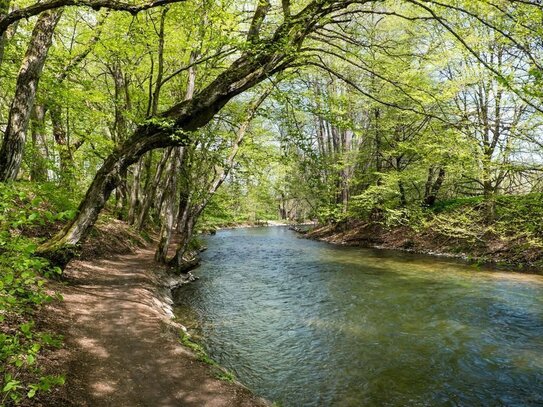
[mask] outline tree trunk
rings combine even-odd
[[[180,170],[184,154],[184,150],[181,146],[177,148],[175,148],[170,160],[169,164],[166,169],[167,181],[164,190],[164,196],[165,198],[162,207],[162,223],[160,233],[159,243],[155,255],[155,260],[160,263],[166,263],[168,250],[170,245],[172,233],[174,227],[174,223],[177,216],[177,210],[178,206],[176,205],[177,189],[177,176]]]
[[[0,0],[0,19],[5,17],[9,12],[9,11],[11,0]],[[0,64],[1,66],[3,60],[5,47],[7,40],[7,33],[5,30],[0,36]]]
[[[32,146],[32,163],[30,167],[30,179],[33,181],[42,182],[47,180],[47,174],[46,159],[44,155],[42,143],[44,139],[45,127],[45,107],[41,105],[34,106],[31,124]]]
[[[166,170],[166,177],[168,177],[168,182],[163,192],[160,206],[163,208],[162,224],[159,244],[155,256],[155,260],[161,263],[166,263],[167,259],[167,254],[170,243],[174,225],[175,218],[179,216],[179,206],[175,206],[175,198],[177,195],[177,185],[176,178],[181,169],[182,161],[185,154],[185,149],[181,147],[175,148],[171,159],[172,163]],[[189,100],[193,97],[195,89],[196,71],[194,67],[190,67],[188,73],[187,84],[185,94],[185,100]],[[196,59],[197,54],[192,50],[190,60]],[[159,64],[159,76],[161,76],[161,64]]]
[[[168,148],[164,150],[156,171],[152,180],[148,181],[147,187],[146,187],[142,204],[137,217],[136,228],[141,231],[145,225],[147,219],[149,214],[149,211],[155,200],[156,195],[157,191],[162,175],[172,151],[172,148]]]
[[[407,201],[405,189],[403,182],[400,180],[398,181],[398,185],[400,196],[400,204],[402,207],[406,207],[407,205]]]
[[[63,186],[67,187],[73,179],[74,169],[72,153],[68,140],[67,134],[62,115],[62,106],[54,103],[49,106],[51,122],[53,130],[53,134],[56,145],[58,149],[59,159],[59,166],[60,182]]]
[[[17,78],[15,95],[11,105],[7,126],[0,151],[0,182],[15,180],[19,171],[23,156],[26,133],[38,86],[39,79],[51,44],[54,30],[62,14],[62,9],[41,14],[33,30],[31,38]]]
[[[132,181],[130,189],[130,193],[129,210],[127,220],[128,224],[134,224],[136,219],[136,214],[141,202],[140,201],[140,191],[141,175],[143,167],[143,156],[133,167],[134,169]]]
[[[445,178],[445,169],[441,167],[439,169],[437,178],[432,182],[434,171],[432,168],[429,169],[428,178],[425,188],[425,192],[424,205],[431,207],[435,204],[438,194],[441,188]]]

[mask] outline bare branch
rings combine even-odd
[[[186,0],[154,0],[140,5],[127,3],[122,1],[112,0],[51,0],[41,3],[39,2],[24,8],[14,10],[8,14],[0,17],[0,36],[4,33],[10,25],[22,19],[27,19],[48,10],[56,9],[68,6],[86,6],[96,10],[103,8],[119,11],[124,11],[134,15],[142,11],[161,6],[174,3],[184,2]]]
[[[425,10],[443,27],[470,53],[488,70],[494,74],[497,78],[522,100],[539,112],[543,113],[543,107],[539,106],[531,100],[527,98],[524,94],[513,86],[508,79],[491,64],[484,60],[478,52],[466,42],[458,32],[442,17],[437,14],[433,9],[418,1],[414,0],[405,0]]]
[[[264,20],[271,7],[271,3],[267,0],[257,0],[258,4],[254,13],[252,21],[248,32],[247,39],[250,42],[254,42],[258,41],[261,27]]]
[[[167,82],[174,78],[174,77],[187,70],[193,67],[208,61],[215,58],[221,57],[225,57],[233,54],[237,50],[233,49],[229,49],[227,50],[223,50],[218,52],[214,54],[200,59],[186,65],[178,69],[166,77],[160,82],[160,86],[163,86]]]

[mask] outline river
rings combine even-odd
[[[205,239],[208,250],[203,253],[203,265],[194,272],[201,280],[176,291],[177,310],[183,321],[189,324],[212,358],[233,372],[239,380],[257,394],[284,406],[543,406],[543,276],[480,269],[452,260],[388,251],[336,246],[300,238],[284,227],[225,230]]]

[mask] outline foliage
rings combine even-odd
[[[46,277],[52,277],[61,271],[57,268],[51,268],[46,260],[35,256],[36,240],[27,236],[37,228],[50,227],[53,222],[63,220],[73,215],[73,206],[57,189],[47,185],[26,185],[22,183],[11,185],[0,185],[0,391],[0,405],[16,404],[27,398],[34,398],[37,393],[47,391],[64,383],[64,376],[45,375],[39,361],[44,353],[61,345],[61,337],[52,333],[41,330],[34,320],[36,313],[45,305],[60,298],[46,288]]]

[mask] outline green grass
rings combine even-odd
[[[191,339],[189,335],[182,331],[180,331],[179,337],[182,344],[193,351],[196,355],[197,359],[211,366],[214,370],[214,375],[217,379],[228,382],[232,383],[236,381],[235,375],[231,372],[222,367],[208,355],[203,346],[196,342]]]

